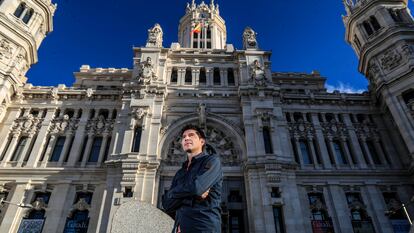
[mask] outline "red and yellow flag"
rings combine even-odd
[[[200,23],[198,23],[195,28],[194,28],[192,32],[195,33],[200,33],[201,31],[202,24]]]

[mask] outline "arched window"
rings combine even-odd
[[[132,148],[132,152],[139,152],[140,148],[141,137],[142,133],[142,127],[136,127],[134,132],[134,136]]]
[[[190,67],[188,67],[186,68],[185,77],[185,84],[187,85],[191,85],[192,83],[192,72]]]
[[[199,83],[202,84],[206,84],[206,70],[203,66],[200,70]]]
[[[235,85],[235,81],[234,72],[233,68],[228,68],[227,70],[228,80],[228,84],[229,86],[233,86]]]
[[[213,77],[214,86],[215,85],[221,85],[220,69],[218,68],[214,68]]]
[[[178,78],[178,71],[176,67],[175,66],[172,70],[170,82],[173,83],[175,83],[176,85]]]

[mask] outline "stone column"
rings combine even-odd
[[[367,165],[364,158],[363,152],[362,152],[360,143],[356,134],[355,129],[350,118],[349,114],[343,114],[343,119],[348,131],[351,148],[355,157],[357,163],[359,168],[363,168],[363,169],[367,168]]]
[[[362,148],[365,153],[366,156],[368,160],[369,165],[373,168],[375,168],[375,164],[372,158],[372,156],[370,152],[366,143],[366,139],[365,137],[361,137],[361,144]]]
[[[351,168],[354,168],[355,166],[353,162],[353,160],[350,152],[348,146],[347,142],[347,138],[346,137],[342,137],[341,140],[341,145],[344,151],[346,159],[348,160],[348,164],[349,164]]]
[[[192,75],[193,79],[191,80],[193,80],[192,83],[193,86],[199,86],[199,79],[200,73],[200,69],[194,68],[196,69],[192,69]]]
[[[302,152],[300,146],[300,141],[299,137],[296,137],[295,135],[294,139],[295,145],[294,145],[296,149],[297,155],[300,163],[300,167],[303,168],[305,167],[305,164],[304,164]]]
[[[96,165],[97,167],[101,167],[103,160],[105,156],[106,149],[109,137],[109,134],[108,133],[104,133],[103,136],[102,142],[99,154],[98,161]]]
[[[17,232],[18,226],[21,220],[24,209],[19,207],[15,205],[6,204],[7,206],[7,210],[4,215],[2,223],[0,226],[0,232]],[[25,197],[27,190],[27,184],[25,183],[17,183],[11,194],[10,202],[19,204],[25,202],[23,203],[28,204],[25,199],[27,199]]]
[[[333,145],[333,140],[332,136],[328,136],[327,138],[328,140],[327,145],[330,151],[334,161],[336,168],[340,163],[338,161],[337,157],[336,152]]]
[[[131,152],[133,142],[134,138],[134,134],[135,128],[137,125],[136,119],[132,116],[130,116],[127,118],[130,123],[125,126],[128,129],[125,129],[124,134],[124,138],[121,151],[122,154],[126,154]]]
[[[210,87],[213,86],[213,68],[209,67],[206,67],[206,86]]]
[[[92,133],[88,133],[88,137],[87,142],[84,153],[83,154],[81,165],[81,167],[85,167],[87,162],[89,158],[90,153],[93,145],[94,138],[94,134]]]
[[[36,167],[42,155],[42,152],[44,152],[47,143],[47,139],[50,126],[56,110],[55,108],[51,108],[53,109],[48,109],[45,117],[42,123],[41,122],[41,127],[38,133],[29,157],[29,159],[27,163],[27,167]]]
[[[264,213],[262,195],[257,195],[257,190],[262,190],[259,171],[250,169],[245,173],[246,195],[248,211],[249,231],[247,232],[264,233],[265,231]]]
[[[44,157],[42,161],[42,166],[46,168],[49,161],[50,157],[52,154],[54,148],[57,141],[58,136],[55,134],[51,134],[50,137],[50,139],[45,152],[44,155]]]
[[[340,230],[340,232],[344,233],[353,232],[353,230],[348,207],[345,194],[341,187],[339,185],[333,184],[335,185],[329,185],[328,188],[328,193],[330,200],[331,206],[333,210],[332,217],[336,219],[337,220],[333,222],[337,222]]]
[[[153,199],[155,186],[156,169],[158,168],[150,166],[149,166],[145,169],[145,173],[143,181],[143,189],[141,197],[141,201],[146,202],[153,204],[156,204],[155,200]]]
[[[307,206],[307,211],[303,213],[303,206],[301,200],[305,199],[305,203],[308,204],[306,197],[306,192],[300,192],[304,190],[297,186],[297,181],[295,176],[292,172],[291,174],[285,174],[286,177],[282,184],[283,206],[283,215],[286,228],[286,232],[291,232],[296,233],[303,232],[307,232],[306,227],[309,221],[307,217],[309,212],[309,206]],[[270,232],[275,232],[273,231],[267,231]]]
[[[20,135],[20,133],[13,133],[12,135],[12,139],[10,144],[7,150],[3,160],[2,162],[2,166],[5,167],[7,166],[7,164],[11,159],[16,148]]]
[[[172,68],[170,67],[168,68],[167,69],[167,76],[165,81],[164,79],[164,83],[167,83],[165,84],[170,85],[171,83]]]
[[[79,160],[81,155],[82,150],[84,147],[86,131],[86,126],[90,117],[90,113],[88,108],[82,108],[82,115],[79,121],[77,129],[74,135],[73,144],[72,142],[73,147],[68,156],[68,160],[67,165],[73,167],[74,167]]]
[[[391,162],[391,166],[395,168],[400,168],[402,167],[400,158],[399,154],[402,155],[402,153],[398,153],[392,139],[391,140],[390,134],[386,126],[383,121],[387,120],[383,120],[380,116],[376,115],[374,115],[374,121],[377,126],[381,140],[383,143],[383,148],[384,146],[386,157],[388,154],[389,161]]]
[[[68,214],[69,210],[64,207],[66,206],[61,203],[68,203],[72,204],[73,201],[69,195],[70,193],[70,181],[60,181],[61,184],[57,184],[54,188],[50,199],[46,213],[46,220],[43,228],[43,232],[58,232],[59,224],[60,220],[64,219],[65,221]]]
[[[105,187],[104,185],[98,185],[94,190],[91,202],[89,214],[90,219],[89,222],[88,232],[99,232],[98,230],[99,226],[97,226],[97,224],[99,220],[100,210],[102,207],[102,197],[104,193]]]
[[[308,143],[307,141],[310,151],[310,152],[313,162],[315,168],[318,169],[320,168],[320,165],[319,165],[316,152],[313,141],[313,136],[309,136],[308,139]]]
[[[66,156],[70,148],[73,137],[73,133],[72,132],[68,132],[66,135],[65,140],[61,153],[57,166],[60,167],[62,166]]]
[[[227,73],[226,68],[220,68],[221,85],[222,86],[228,86]]]
[[[12,137],[12,133],[11,132],[15,119],[17,119],[21,111],[19,108],[9,108],[9,114],[6,114],[7,118],[4,121],[4,123],[0,124],[0,138],[3,140],[0,140],[0,154],[4,153],[4,157],[6,156],[6,152],[4,152],[9,141]],[[10,148],[10,144],[9,147],[7,148]]]
[[[387,165],[388,166],[390,165],[385,157],[384,153],[380,144],[380,141],[378,137],[377,137],[375,138],[374,139],[374,143],[375,149],[379,156],[380,160],[383,165]]]
[[[384,214],[387,209],[385,203],[384,199],[381,192],[380,192],[375,184],[368,184],[363,187],[362,186],[363,190],[362,194],[367,197],[364,201],[364,202],[373,212],[374,213],[372,217],[373,223],[374,224],[377,231],[377,233],[386,233],[393,232],[393,230],[390,222],[387,216]]]
[[[325,169],[331,169],[332,167],[332,165],[330,161],[329,155],[325,141],[324,134],[323,136],[322,128],[319,121],[317,113],[311,113],[312,117],[312,122],[314,126],[315,132],[316,137],[319,148],[320,153],[323,165]]]

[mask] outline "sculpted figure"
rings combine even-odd
[[[154,27],[149,29],[148,32],[148,38],[147,42],[146,47],[155,47],[160,48],[162,47],[163,37],[163,33],[162,29],[159,24],[155,24]]]
[[[252,28],[248,27],[244,30],[243,37],[243,41],[244,49],[253,48],[258,48],[256,36],[257,36],[257,34]]]
[[[254,86],[266,86],[267,81],[265,76],[265,72],[263,66],[258,62],[260,61],[256,60],[250,65],[250,76],[251,74],[250,82],[252,82],[256,85]]]
[[[148,84],[152,81],[150,80],[157,80],[157,77],[155,73],[154,66],[150,57],[147,57],[146,61],[142,62],[139,67],[139,82],[141,83]]]

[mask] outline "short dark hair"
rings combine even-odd
[[[206,140],[206,136],[203,130],[199,127],[195,125],[190,124],[185,126],[184,126],[181,131],[181,136],[182,136],[184,132],[191,129],[191,130],[195,130],[198,136],[203,139]]]

